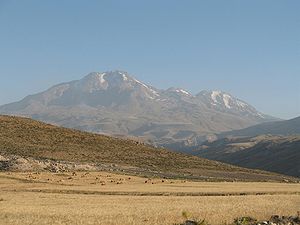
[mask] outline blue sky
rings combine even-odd
[[[125,70],[141,81],[163,89],[173,86],[185,88],[195,94],[204,89],[216,89],[226,91],[248,102],[263,112],[282,118],[292,118],[300,115],[300,0],[253,0],[249,1],[235,0],[202,0],[153,0],[149,1],[133,0],[80,1],[72,0],[25,0],[0,0],[0,105],[18,100],[28,95],[41,91],[55,84],[80,78],[92,71]]]

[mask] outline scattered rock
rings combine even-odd
[[[263,221],[257,221],[256,219],[249,217],[243,217],[235,219],[233,225],[300,225],[300,220],[299,215],[295,216],[285,216],[273,215],[269,220]]]
[[[268,224],[274,223],[276,224],[283,225],[288,224],[293,225],[300,224],[300,219],[299,215],[295,216],[288,216],[290,217],[285,216],[281,216],[281,217],[277,215],[275,215],[271,217],[270,220]]]
[[[185,221],[183,224],[179,224],[182,225],[197,225],[201,224],[196,221],[190,220]]]

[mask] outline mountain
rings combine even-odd
[[[249,137],[235,137],[220,139],[213,142],[207,142],[202,144],[194,154],[205,158],[215,160],[249,168],[265,170],[293,176],[300,177],[300,135],[292,136],[259,135],[261,136]]]
[[[244,129],[231,131],[222,133],[217,135],[219,139],[220,138],[229,137],[231,136],[236,137],[241,137],[243,136],[250,137],[267,134],[276,135],[282,135],[286,136],[291,135],[300,135],[300,117],[297,117],[292,119],[283,121],[277,121],[264,123],[249,127]]]
[[[271,119],[270,117],[259,112],[252,106],[241,100],[234,97],[227,93],[220,91],[201,91],[197,96],[197,98],[201,99],[206,105],[208,108],[212,108],[218,111],[220,111],[238,115],[239,116],[243,116],[251,118],[257,118],[257,120],[262,121],[266,120]]]
[[[105,167],[119,169],[126,172],[133,171],[141,175],[150,174],[158,176],[181,177],[206,180],[235,180],[260,181],[265,180],[282,181],[286,179],[295,180],[291,178],[267,172],[242,168],[193,156],[173,152],[143,144],[136,141],[119,139],[107,136],[79,131],[55,126],[25,118],[6,116],[0,116],[0,169],[2,164],[9,164],[2,160],[10,157],[11,155],[23,157],[21,161],[15,163],[22,163],[29,160],[28,157],[39,160],[54,160],[60,163],[62,159],[64,162],[87,163],[92,163],[99,164]]]
[[[264,122],[276,120],[274,118],[263,114],[247,103],[221,91],[203,91],[194,96],[182,88],[171,88],[163,91],[145,84],[126,73],[121,71],[113,71],[101,73],[95,72],[89,74],[80,80],[59,84],[41,93],[28,96],[18,102],[5,105],[0,107],[0,114],[25,116],[49,123],[85,131],[121,136],[133,136],[150,143],[161,146],[179,148],[187,146],[195,146],[208,139],[213,139],[217,133],[239,129]]]

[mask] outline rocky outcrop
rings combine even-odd
[[[265,220],[259,221],[257,219],[250,217],[240,217],[235,219],[233,223],[229,224],[230,225],[299,225],[300,223],[300,219],[299,215],[300,213],[299,211],[297,216],[285,216],[273,215],[269,220]],[[207,221],[203,220],[187,220],[183,223],[177,225],[209,225],[209,223]]]

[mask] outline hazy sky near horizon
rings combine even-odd
[[[249,1],[233,0],[224,1],[208,0],[153,0],[149,1],[133,0],[107,0],[103,1],[51,0],[47,1],[33,0],[0,0],[0,105],[21,99],[27,95],[42,91],[58,83],[79,79],[92,71],[125,70],[138,79],[157,88],[165,89],[172,86],[181,87],[195,94],[205,89],[226,91],[251,104],[264,113],[287,119],[300,115],[300,0],[253,0]]]

